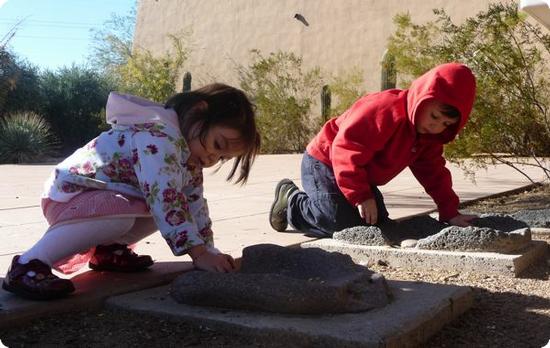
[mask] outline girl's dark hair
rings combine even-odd
[[[451,105],[447,104],[442,104],[440,108],[440,111],[445,115],[450,118],[456,119],[461,117],[461,114],[459,110],[455,107]]]
[[[187,140],[193,125],[199,123],[199,139],[203,144],[210,129],[215,126],[221,126],[237,130],[241,135],[240,141],[244,144],[245,150],[244,154],[235,158],[233,166],[227,177],[227,181],[232,180],[240,163],[240,173],[235,182],[244,184],[248,178],[251,167],[256,156],[259,152],[261,140],[256,125],[254,107],[245,94],[239,89],[220,83],[214,83],[190,92],[179,93],[173,96],[166,102],[165,107],[174,109],[178,115],[181,132]],[[205,107],[194,107],[203,101]]]

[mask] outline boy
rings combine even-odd
[[[435,67],[414,81],[408,90],[388,90],[364,96],[342,115],[327,122],[318,134],[308,145],[301,166],[303,193],[292,181],[285,179],[279,182],[275,191],[275,199],[270,212],[270,224],[276,231],[284,231],[289,223],[296,229],[310,235],[329,238],[334,232],[353,226],[382,223],[389,220],[382,196],[377,186],[384,185],[408,166],[438,207],[440,220],[459,226],[468,226],[475,215],[463,215],[458,212],[459,199],[452,187],[452,179],[443,157],[443,145],[451,141],[464,126],[472,109],[475,96],[475,78],[470,69],[462,64],[450,63]]]

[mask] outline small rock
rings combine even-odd
[[[406,239],[402,241],[401,242],[400,244],[401,248],[415,248],[418,241],[419,240],[413,239]]]

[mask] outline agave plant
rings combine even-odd
[[[46,121],[40,116],[34,113],[28,112],[10,115],[0,120],[0,163],[16,163],[31,162],[39,160],[54,153],[57,146],[57,142],[51,131],[50,127]]]

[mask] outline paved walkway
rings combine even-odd
[[[228,166],[215,173],[212,169],[205,173],[205,194],[208,200],[213,223],[216,247],[239,258],[243,247],[260,243],[272,243],[282,245],[290,245],[310,240],[299,233],[277,233],[270,228],[267,217],[272,200],[275,185],[281,178],[288,177],[300,185],[300,167],[301,155],[263,155],[258,158],[253,168],[249,182],[244,186],[230,184],[224,181]],[[47,226],[40,209],[39,200],[43,184],[54,165],[0,165],[0,277],[4,276],[13,255],[20,253],[28,248],[42,236]],[[530,183],[525,177],[508,166],[498,165],[476,172],[476,183],[465,177],[462,171],[453,165],[449,165],[453,174],[454,186],[462,201],[466,201],[518,188]],[[387,185],[381,187],[391,217],[395,219],[425,212],[434,209],[434,204],[407,169]],[[139,247],[137,251],[150,253],[158,261],[188,261],[188,257],[175,257],[158,233],[146,239]],[[532,167],[524,167],[525,171],[538,180],[544,179],[542,171]]]

